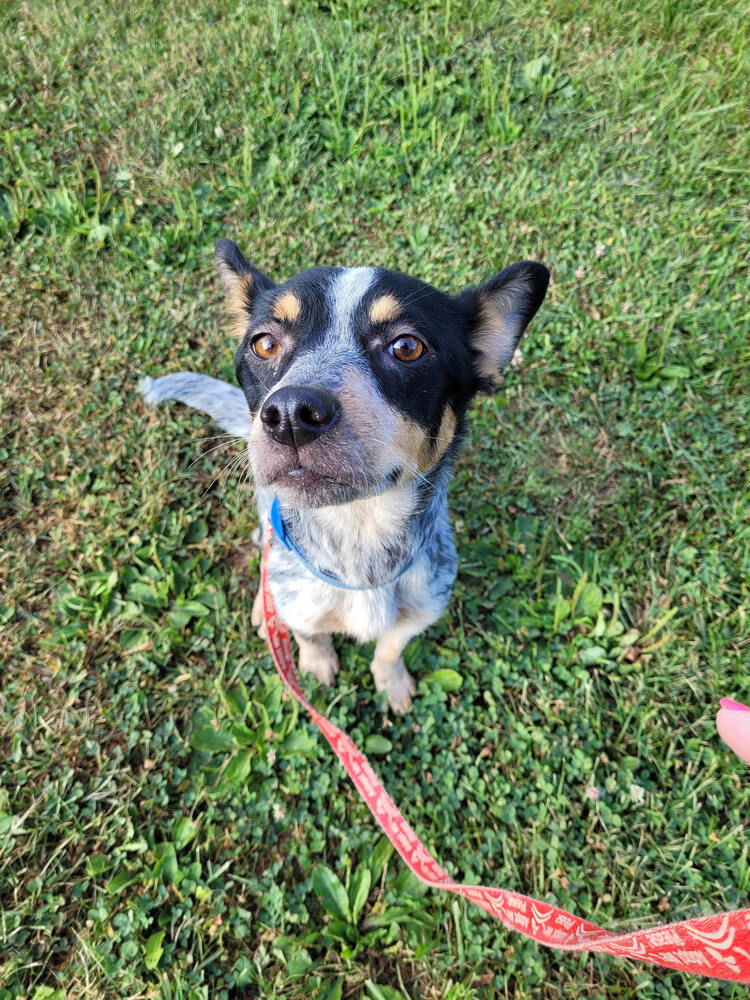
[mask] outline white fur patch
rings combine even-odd
[[[329,305],[332,321],[332,331],[335,337],[347,343],[351,343],[351,324],[353,314],[367,292],[375,278],[376,272],[374,268],[367,267],[345,268],[338,276],[334,282],[329,293]]]
[[[340,540],[341,551],[376,548],[384,539],[396,537],[413,514],[415,505],[413,483],[396,486],[377,496],[351,502],[347,504],[319,508],[309,513],[323,531]],[[357,561],[353,556],[352,568],[356,573]]]

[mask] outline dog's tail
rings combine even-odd
[[[235,436],[247,440],[250,433],[250,416],[247,402],[243,393],[238,387],[212,377],[190,372],[181,372],[156,378],[145,377],[139,384],[139,389],[147,404],[156,405],[167,400],[176,400],[210,415],[222,429]]]

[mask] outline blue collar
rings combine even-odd
[[[414,556],[406,562],[392,578],[374,585],[362,587],[349,585],[337,577],[324,571],[315,569],[310,563],[297,544],[283,518],[279,500],[275,497],[270,510],[270,522],[274,533],[279,539],[287,550],[295,554],[308,572],[325,583],[338,588],[354,591],[363,591],[376,589],[394,582],[402,576],[412,565],[414,561]]]

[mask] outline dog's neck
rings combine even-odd
[[[283,516],[298,545],[311,565],[355,587],[375,586],[394,577],[402,567],[412,560],[425,541],[439,514],[445,512],[448,470],[436,469],[433,474],[421,481],[413,480],[392,487],[378,495],[335,506],[316,508],[296,508],[282,503]],[[259,506],[262,511],[270,505],[270,499],[265,495]]]

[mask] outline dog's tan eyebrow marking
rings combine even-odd
[[[391,293],[386,293],[375,298],[371,304],[369,312],[369,316],[370,320],[373,324],[380,323],[392,322],[400,316],[402,311],[402,307],[399,301]]]
[[[298,318],[303,304],[295,293],[291,291],[285,291],[273,304],[271,312],[275,318],[282,321],[293,322]]]

